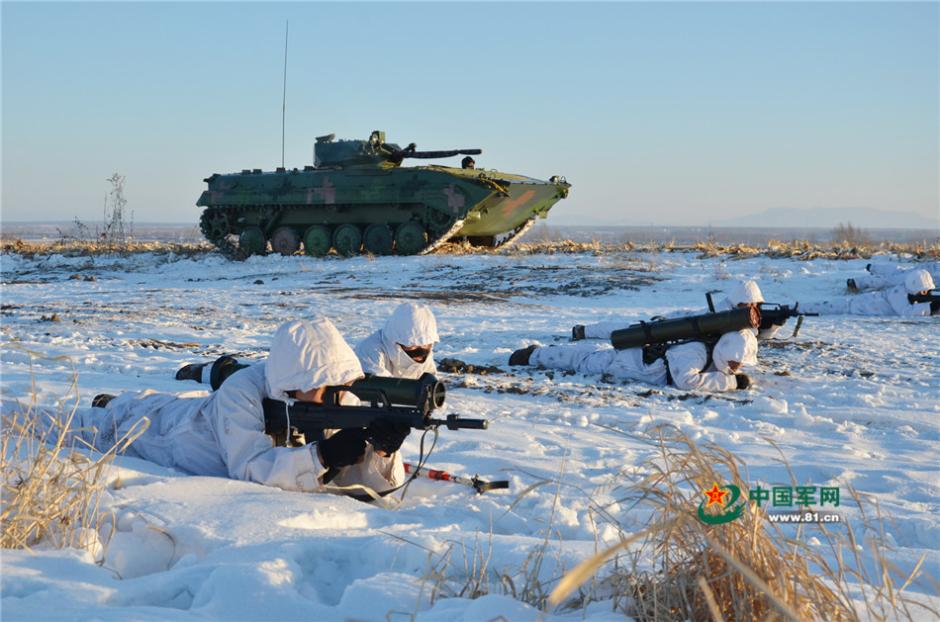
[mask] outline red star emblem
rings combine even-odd
[[[716,504],[720,506],[724,505],[724,496],[730,493],[726,490],[723,490],[718,487],[717,483],[713,483],[713,486],[711,490],[705,490],[704,493],[708,499],[705,507],[709,507]]]

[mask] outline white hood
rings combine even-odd
[[[728,365],[729,361],[736,361],[743,364],[748,359],[749,355],[756,356],[756,352],[751,351],[754,347],[751,342],[756,343],[752,335],[745,335],[745,331],[737,331],[724,334],[714,346],[712,356],[713,363],[716,370],[725,373],[732,373]]]
[[[752,303],[761,303],[765,302],[764,298],[760,289],[756,282],[752,280],[743,280],[738,282],[731,289],[728,294],[728,299],[734,307],[739,304]]]
[[[265,367],[266,386],[269,397],[282,400],[287,399],[287,390],[307,391],[325,386],[340,385],[362,377],[363,373],[358,358],[331,321],[324,317],[315,317],[311,320],[295,320],[281,325],[275,334]]]
[[[921,269],[909,272],[905,278],[905,288],[909,294],[914,294],[921,291],[934,289],[935,285],[931,275],[928,271]]]
[[[382,331],[383,335],[383,340],[387,346],[394,346],[398,344],[409,346],[431,345],[440,341],[435,318],[429,307],[413,303],[404,303],[397,307],[387,321]]]
[[[397,371],[392,375],[410,377],[426,364],[416,362],[402,350],[399,344],[407,346],[432,345],[439,341],[439,337],[435,318],[429,307],[413,303],[404,303],[397,307],[387,321],[381,332],[382,347],[392,369]]]

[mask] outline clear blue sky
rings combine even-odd
[[[573,184],[572,195],[553,210],[550,224],[701,224],[778,207],[870,207],[938,218],[938,116],[938,3],[584,3],[292,4],[249,3],[37,4],[2,3],[2,220],[100,220],[107,177],[116,170],[127,176],[126,194],[136,222],[195,222],[199,210],[193,205],[210,173],[279,166],[284,21],[290,19],[286,165],[310,164],[313,137],[331,132],[350,139],[383,128],[391,141],[427,148],[482,147],[481,166],[543,177],[563,173]]]

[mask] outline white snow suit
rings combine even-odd
[[[854,278],[857,289],[861,291],[878,290],[904,284],[906,275],[915,270],[925,270],[931,275],[933,282],[940,281],[940,261],[933,261],[910,267],[905,267],[895,263],[879,262],[870,264],[867,274]]]
[[[370,335],[356,347],[356,352],[365,373],[380,376],[416,379],[425,373],[436,373],[436,366],[432,351],[422,364],[415,361],[399,346],[424,346],[439,343],[439,337],[435,318],[429,307],[413,303],[404,303],[395,309],[383,328]]]
[[[934,289],[934,282],[926,270],[917,270],[906,273],[905,284],[895,286],[887,290],[873,291],[850,297],[843,297],[834,300],[809,303],[802,307],[804,311],[825,314],[849,314],[856,315],[918,317],[931,315],[930,303],[909,303],[908,294],[914,294],[920,291]]]
[[[264,433],[263,398],[288,400],[287,391],[307,391],[324,386],[345,384],[363,375],[358,359],[332,323],[324,317],[285,323],[277,330],[267,361],[236,372],[216,391],[207,397],[190,397],[150,392],[121,394],[105,407],[84,409],[76,426],[97,427],[99,433],[86,432],[82,437],[102,451],[106,450],[138,420],[146,416],[150,421],[150,428],[129,447],[126,454],[200,475],[224,476],[297,491],[319,491],[324,488],[319,478],[327,471],[318,458],[315,442],[299,447],[275,447],[272,438]],[[330,485],[344,486],[361,484],[379,491],[399,485],[404,481],[404,470],[399,453],[387,458],[378,456],[368,444],[361,463],[341,469]]]
[[[756,351],[756,339],[751,331],[744,330],[725,334],[716,344],[712,353],[712,363],[708,365],[708,354],[705,344],[698,342],[691,342],[670,347],[665,354],[666,362],[661,357],[648,365],[643,362],[642,348],[615,350],[608,344],[579,343],[570,345],[540,347],[533,351],[529,360],[530,365],[585,374],[608,375],[617,380],[642,382],[659,385],[667,384],[667,365],[675,387],[684,390],[729,391],[737,389],[737,382],[728,365],[729,361],[741,361]]]

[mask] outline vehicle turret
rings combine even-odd
[[[482,155],[482,149],[461,149],[430,151],[417,151],[415,143],[411,143],[403,149],[396,144],[385,143],[385,132],[376,130],[371,133],[369,140],[345,140],[335,141],[335,134],[317,137],[314,151],[316,168],[331,168],[370,165],[400,166],[405,158],[428,159],[437,159],[451,157],[458,155]]]

